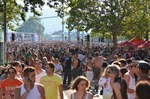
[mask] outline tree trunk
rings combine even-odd
[[[114,33],[113,36],[113,43],[114,47],[117,47],[117,33]]]
[[[145,39],[146,37],[146,41],[149,41],[149,35],[147,30],[146,34]]]

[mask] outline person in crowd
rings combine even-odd
[[[0,89],[0,99],[3,99],[2,97],[4,97],[4,99],[10,99],[15,99],[15,88],[22,85],[24,83],[22,81],[16,78],[15,79],[17,72],[17,71],[14,67],[10,67],[8,70],[8,78],[6,78],[6,79],[2,81]]]
[[[89,57],[87,64],[85,65],[86,69],[85,74],[87,79],[91,82],[93,79],[94,74],[93,73],[93,68],[92,70],[93,66],[92,57]]]
[[[14,61],[12,64],[12,66],[16,68],[17,72],[16,76],[19,80],[23,80],[22,77],[23,79],[23,74],[22,73],[23,69],[20,61]]]
[[[113,62],[118,60],[118,55],[114,54],[116,55],[113,55],[113,57],[109,62],[109,64],[112,64]]]
[[[14,59],[15,60],[13,55],[12,52],[8,52],[7,54],[6,61],[8,63],[13,63]]]
[[[103,92],[102,96],[103,94],[103,99],[111,99],[113,92],[112,94],[112,89],[111,85],[113,82],[113,80],[112,79],[108,77],[107,70],[108,69],[106,66],[101,77],[100,78],[98,85],[102,87],[103,88]],[[103,65],[104,67],[104,64]]]
[[[42,60],[42,69],[45,69],[45,65],[46,65],[48,61],[47,57],[43,57]]]
[[[123,78],[124,78],[124,74],[128,72],[128,70],[124,67],[125,68],[121,68],[120,71],[121,74],[119,75]]]
[[[121,67],[121,63],[118,61],[115,61],[111,64],[119,65],[117,66]]]
[[[67,55],[63,64],[64,68],[63,71],[64,69],[64,76],[63,83],[65,86],[67,82],[67,85],[70,85],[72,79],[71,68],[72,70],[71,66],[72,62],[71,59],[71,55],[72,57],[71,53],[67,53],[69,54]]]
[[[138,67],[138,71],[136,73],[138,76],[138,81],[142,80],[146,80],[150,81],[149,71],[150,69],[150,64],[144,61],[139,61],[139,63],[137,67]]]
[[[45,96],[45,91],[43,86],[39,84],[35,83],[36,76],[35,69],[34,67],[29,66],[25,68],[23,72],[24,78],[24,84],[21,86],[17,88],[16,87],[15,94],[15,99],[46,99]]]
[[[84,57],[82,61],[82,63],[84,70],[84,74],[86,71],[86,65],[88,61],[89,58],[87,53],[84,53]]]
[[[120,67],[117,65],[111,64],[113,65],[109,65],[107,71],[108,74],[111,79],[115,81],[113,82],[112,86],[113,92],[113,97],[112,95],[113,99],[128,99],[127,94],[127,86],[126,81],[119,76],[120,74]]]
[[[0,82],[8,78],[8,69],[4,69],[6,70],[3,70],[3,72],[0,76]]]
[[[55,58],[53,64],[54,62],[55,69],[55,73],[61,75],[63,70],[62,66],[59,61],[58,58]]]
[[[79,60],[77,55],[75,53],[72,57],[72,78],[74,79],[80,75],[80,71],[81,61]]]
[[[137,72],[137,68],[138,62],[134,61],[128,66],[129,70],[126,74],[125,72],[124,78],[127,84],[127,91],[128,99],[135,99],[135,86],[136,82],[134,74]]]
[[[42,69],[42,64],[41,60],[37,59],[36,58],[34,65],[34,66],[36,70],[36,83],[40,83],[40,80],[42,76],[46,75],[46,73],[44,69]]]
[[[127,66],[126,65],[127,63],[125,59],[121,59],[117,60],[121,63],[120,67],[122,68]]]
[[[25,60],[24,56],[23,56],[21,52],[17,57],[17,60],[21,62],[24,62]]]
[[[150,82],[146,81],[139,81],[136,85],[136,89],[135,87],[136,93],[136,98],[134,99],[150,99],[150,93],[149,95],[150,89]]]
[[[46,68],[46,74],[48,75],[43,76],[40,81],[40,82],[44,87],[45,91],[45,95],[46,99],[63,99],[63,85],[62,87],[63,84],[61,76],[54,73],[55,67],[53,63],[52,62],[48,62],[50,63],[47,63]]]
[[[93,70],[94,74],[95,88],[96,92],[98,92],[98,81],[100,77],[100,69],[102,65],[102,63],[107,59],[101,56],[100,57],[98,52],[95,52],[95,58],[93,60]]]
[[[71,89],[76,90],[76,92],[75,92],[70,95],[70,99],[93,99],[93,95],[91,93],[87,92],[87,91],[90,86],[90,82],[86,77],[82,76],[78,76],[73,82],[72,87],[71,85]]]

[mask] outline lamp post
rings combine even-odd
[[[7,20],[6,16],[7,12],[7,5],[5,1],[4,4],[4,10],[5,8],[4,17],[4,64],[6,61],[6,51],[7,37]]]
[[[7,14],[6,16],[7,12],[7,6],[6,2],[4,2],[4,6],[5,10],[4,15],[4,44],[3,42],[4,46],[3,44],[4,48],[4,58],[3,63],[4,61],[3,65],[6,61],[6,51],[7,37],[7,16],[6,18]]]
[[[6,61],[6,45],[7,37],[7,33],[6,35],[7,31],[6,22],[7,22],[6,17],[6,2],[3,2],[4,6],[4,10],[2,14],[0,15],[4,16],[0,19],[2,19],[3,29],[1,30],[5,30],[1,33],[0,38],[0,65],[4,65],[4,64]]]

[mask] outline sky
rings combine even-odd
[[[59,16],[54,18],[45,18],[45,20],[44,17],[50,17],[57,16],[57,14],[54,9],[47,7],[49,6],[44,6],[42,11],[39,12],[42,12],[42,16],[38,16],[41,18],[43,18],[43,19],[41,19],[43,26],[44,24],[45,29],[44,33],[46,34],[47,32],[47,34],[52,33],[55,31],[62,30],[62,23],[61,25],[62,20]],[[33,14],[29,12],[28,14],[27,12],[27,18],[30,18],[28,17],[33,16]],[[22,4],[22,1],[20,0],[17,1],[21,4]],[[68,30],[67,29],[64,29],[64,32],[68,32]],[[22,23],[22,22],[23,21],[19,22]],[[65,28],[65,26],[63,27]]]
[[[55,31],[62,30],[62,23],[61,25],[62,19],[59,17],[54,17],[56,18],[51,18],[41,19],[43,26],[44,24],[45,29],[45,33],[50,33],[51,31],[51,33]],[[54,9],[47,8],[43,8],[42,12],[42,16],[40,16],[40,18],[49,17],[57,16],[57,14]],[[67,31],[65,28],[65,33]]]

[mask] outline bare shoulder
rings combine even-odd
[[[125,81],[129,81],[130,80],[130,76],[127,74],[125,74],[124,77]]]
[[[44,88],[42,84],[37,84],[37,85],[39,92],[43,92]]]
[[[114,82],[116,83],[113,83],[113,88],[116,89],[120,89],[120,84],[118,82]]]
[[[44,88],[42,84],[36,84],[38,88]]]

